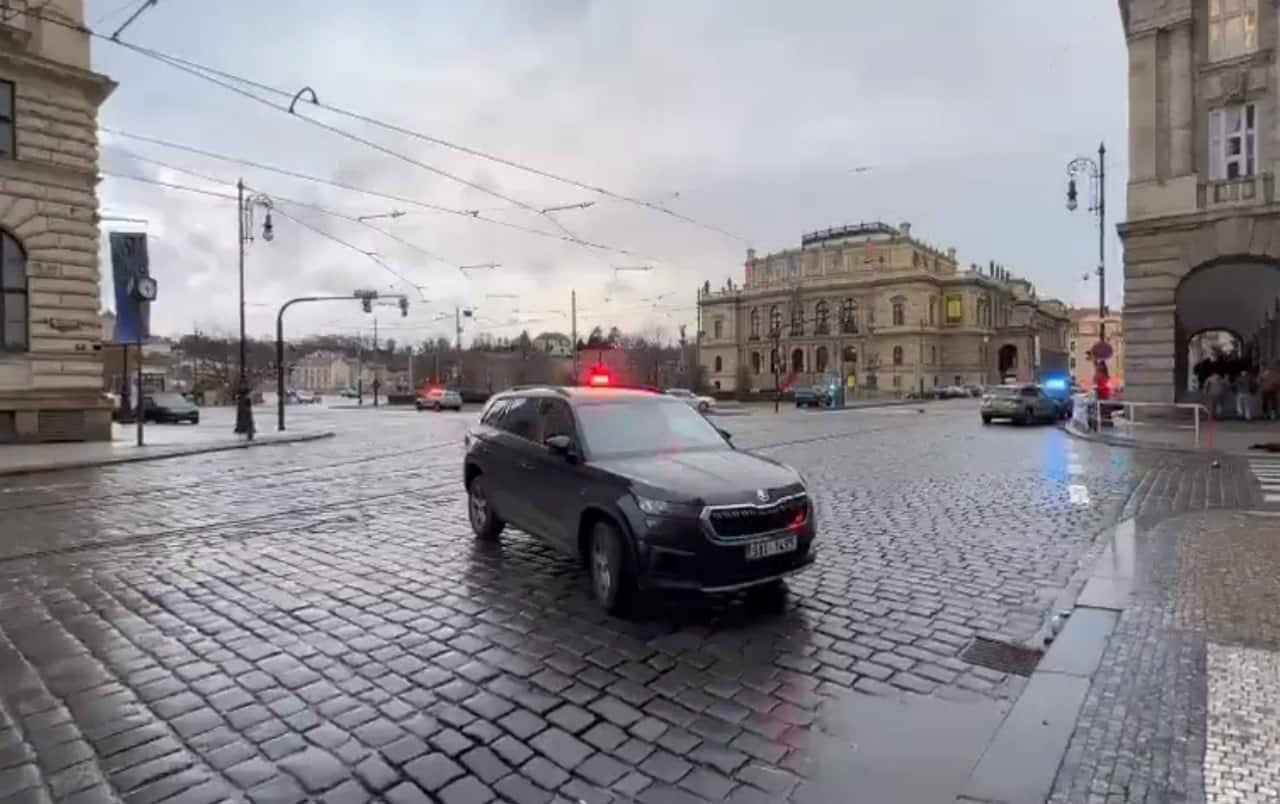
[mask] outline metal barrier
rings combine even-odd
[[[1090,395],[1075,395],[1073,403],[1072,423],[1079,429],[1098,432],[1104,427],[1120,428],[1123,437],[1136,442],[1138,438],[1136,429],[1139,425],[1140,411],[1149,411],[1141,415],[1147,418],[1158,410],[1191,412],[1194,447],[1200,448],[1202,431],[1206,435],[1207,449],[1214,450],[1214,419],[1207,407],[1199,403],[1176,403],[1142,402],[1114,399],[1100,400]]]

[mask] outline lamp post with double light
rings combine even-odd
[[[271,213],[273,201],[263,193],[253,193],[246,198],[246,188],[242,179],[237,182],[237,207],[239,260],[238,264],[239,288],[239,360],[235,433],[245,435],[249,440],[253,439],[255,431],[252,409],[251,391],[248,378],[245,311],[245,249],[247,244],[253,240],[253,214],[256,206],[266,210],[261,234],[264,241],[270,242],[274,237]]]
[[[1090,186],[1090,195],[1088,211],[1096,214],[1098,218],[1098,264],[1096,269],[1099,285],[1099,342],[1106,342],[1105,249],[1105,221],[1106,217],[1105,180],[1105,143],[1099,145],[1097,158],[1079,157],[1068,163],[1067,170],[1069,180],[1067,194],[1067,209],[1073,211],[1078,207],[1076,176],[1084,176],[1088,178]]]

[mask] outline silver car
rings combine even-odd
[[[993,419],[1007,419],[1018,425],[1040,422],[1055,422],[1058,417],[1058,407],[1054,399],[1047,395],[1041,386],[1034,384],[1007,384],[989,388],[983,397],[980,411],[983,424],[990,424]]]
[[[674,397],[684,402],[704,414],[709,412],[715,407],[715,398],[708,396],[695,395],[691,390],[672,388],[665,391],[666,395]]]

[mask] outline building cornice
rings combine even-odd
[[[1146,235],[1182,231],[1192,231],[1202,226],[1224,220],[1243,217],[1252,218],[1280,217],[1280,201],[1248,207],[1231,207],[1213,210],[1199,210],[1187,213],[1140,219],[1135,221],[1127,221],[1117,224],[1117,232],[1122,239],[1134,235]]]
[[[77,88],[97,107],[117,88],[116,82],[102,74],[77,68],[48,59],[10,50],[0,50],[0,66],[6,67],[16,72],[24,72],[37,75],[48,80]]]

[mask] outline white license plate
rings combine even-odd
[[[746,545],[746,560],[753,560],[765,558],[793,551],[797,548],[797,537],[793,535],[783,537],[753,542]]]

